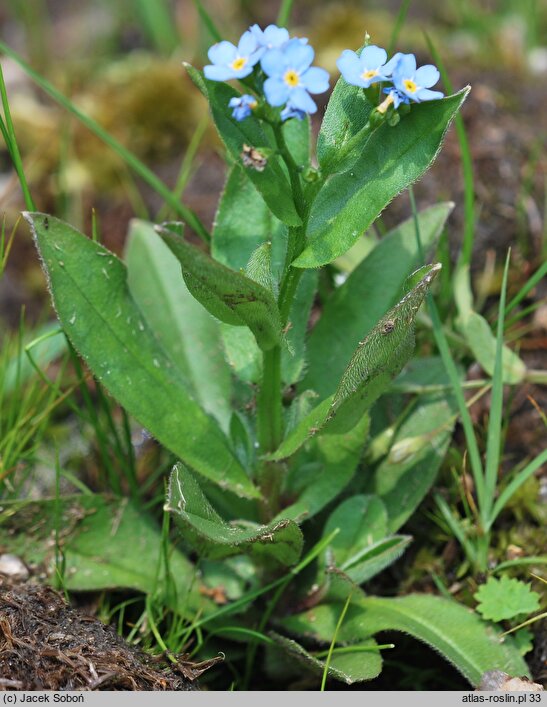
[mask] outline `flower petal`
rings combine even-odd
[[[284,104],[287,100],[289,94],[289,90],[285,82],[281,78],[276,76],[267,79],[264,83],[264,92],[268,103],[273,106],[279,106]]]
[[[231,68],[227,66],[215,65],[206,65],[203,70],[205,78],[216,81],[226,81],[236,77],[235,72]]]
[[[432,91],[426,88],[421,88],[417,93],[415,97],[417,101],[426,101],[440,99],[444,97],[444,93],[439,91]]]
[[[433,65],[424,65],[417,70],[415,74],[415,80],[418,85],[422,87],[429,88],[436,84],[440,78],[440,74],[437,68]]]
[[[393,74],[403,78],[409,78],[413,77],[416,70],[416,57],[412,54],[404,54],[400,57]]]
[[[360,85],[355,83],[356,81],[360,81],[360,76],[362,72],[361,64],[359,58],[356,53],[350,50],[344,50],[336,63],[339,70],[346,81],[354,85]]]
[[[295,109],[303,111],[307,113],[314,113],[318,110],[316,104],[306,90],[302,87],[297,87],[290,92],[290,103]]]
[[[317,67],[311,67],[301,75],[301,80],[304,87],[311,93],[317,94],[327,91],[329,87],[329,73],[324,69]]]
[[[237,55],[237,49],[232,43],[224,40],[210,47],[208,51],[208,57],[213,64],[227,64],[233,61]]]
[[[247,57],[255,51],[258,47],[256,38],[251,31],[247,30],[241,37],[238,44],[238,54],[243,57]]]
[[[362,69],[375,69],[385,64],[387,59],[387,54],[386,50],[375,45],[370,45],[363,49],[360,56],[360,61]]]
[[[281,28],[271,23],[263,32],[263,42],[265,46],[272,48],[276,48],[280,47],[289,41],[289,31],[285,28]]]
[[[397,67],[400,60],[405,54],[398,52],[382,67],[382,74],[386,76],[390,76]]]
[[[299,73],[303,73],[312,64],[315,52],[309,44],[304,44],[298,39],[296,38],[289,41],[283,51],[285,57],[286,65]]]
[[[282,75],[286,67],[286,60],[285,55],[280,49],[268,50],[261,58],[261,65],[264,72],[271,77]]]

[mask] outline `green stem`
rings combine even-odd
[[[262,382],[258,398],[258,414],[257,418],[258,428],[258,440],[262,454],[274,451],[279,445],[282,439],[281,371],[281,349],[279,345],[263,353],[263,373]]]
[[[291,153],[286,143],[282,128],[282,124],[278,122],[271,122],[279,152],[287,167],[296,209],[299,216],[304,221],[307,210],[299,172],[300,170]]]

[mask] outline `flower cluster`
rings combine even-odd
[[[293,118],[301,119],[307,114],[315,113],[318,107],[310,94],[318,94],[327,91],[329,87],[329,75],[326,70],[312,66],[315,53],[306,38],[290,38],[288,31],[275,25],[270,25],[263,30],[258,25],[254,25],[241,36],[237,46],[227,41],[222,41],[209,48],[208,57],[212,63],[204,67],[204,76],[210,80],[223,81],[234,79],[243,79],[251,75],[256,67],[260,67],[262,73],[255,85],[262,86],[266,102],[273,107],[284,107],[280,114],[282,120]],[[232,98],[229,105],[233,109],[232,116],[239,121],[245,119],[258,104],[257,99],[248,94]]]
[[[208,57],[212,63],[204,67],[204,74],[207,79],[218,81],[234,79],[248,79],[246,83],[259,97],[247,93],[231,99],[229,103],[234,119],[241,121],[248,117],[262,102],[262,98],[272,107],[281,108],[280,117],[282,121],[292,118],[302,119],[307,114],[316,113],[317,106],[311,95],[326,92],[329,87],[329,75],[326,70],[312,65],[315,53],[306,38],[291,38],[287,29],[271,24],[263,30],[256,23],[243,33],[237,45],[223,40],[209,48]],[[366,89],[378,83],[388,83],[382,90],[388,96],[378,107],[379,113],[385,113],[391,105],[396,110],[400,105],[443,98],[443,92],[429,90],[439,81],[439,72],[434,65],[426,65],[418,68],[414,54],[396,53],[389,61],[386,49],[373,45],[365,47],[360,54],[350,50],[344,50],[338,60],[337,65],[344,79],[350,84]]]
[[[432,65],[427,65],[417,68],[416,59],[413,54],[396,53],[388,62],[386,50],[375,45],[371,45],[364,48],[360,55],[350,50],[345,50],[337,61],[337,65],[344,79],[349,83],[366,89],[376,83],[388,81],[391,85],[384,88],[383,92],[387,94],[387,98],[379,107],[380,112],[385,112],[392,103],[396,110],[401,103],[420,102],[442,98],[444,94],[439,91],[429,90],[439,81],[440,75],[436,67]]]

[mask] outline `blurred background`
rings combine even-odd
[[[172,189],[178,182],[178,194],[210,225],[225,173],[221,146],[208,120],[205,102],[184,73],[183,60],[202,68],[212,39],[207,24],[209,15],[226,39],[233,41],[254,21],[263,26],[275,21],[282,3],[275,0],[79,0],[4,0],[0,5],[0,39],[22,56],[35,71],[148,165]],[[494,268],[494,253],[504,254],[509,244],[526,277],[534,261],[545,256],[545,105],[547,93],[547,5],[537,0],[454,0],[449,3],[392,0],[328,1],[299,0],[293,4],[289,25],[294,34],[308,37],[316,50],[316,63],[330,70],[333,86],[338,76],[335,62],[343,48],[359,48],[367,31],[373,43],[388,47],[398,15],[404,17],[394,49],[415,52],[420,63],[432,62],[425,35],[429,36],[443,60],[455,89],[471,84],[474,88],[462,111],[474,160],[477,214],[475,271]],[[0,52],[10,106],[30,188],[38,209],[50,212],[89,232],[93,210],[104,244],[120,253],[129,219],[134,215],[153,219],[170,215],[163,202],[118,156],[67,110],[51,99],[14,60]],[[13,325],[19,320],[19,304],[26,303],[28,317],[40,316],[43,306],[43,280],[29,238],[18,238],[0,286],[0,321]],[[449,228],[450,253],[456,258],[461,238],[463,185],[458,143],[453,128],[437,163],[416,189],[419,206],[450,199],[457,203]],[[0,207],[10,230],[24,204],[5,147],[0,139]],[[409,213],[408,197],[399,197],[385,214],[386,227]],[[479,277],[478,286],[487,294],[495,279]],[[327,99],[324,95],[315,122],[319,121]]]

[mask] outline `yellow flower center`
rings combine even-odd
[[[284,81],[291,87],[295,87],[299,85],[300,81],[299,76],[297,72],[289,68],[284,75]]]
[[[364,80],[369,80],[378,75],[378,70],[374,70],[370,69],[372,70],[367,70],[362,73],[361,78]]]
[[[238,57],[232,62],[231,67],[233,70],[238,71],[244,68],[245,64],[247,63],[247,59],[242,57]]]
[[[413,93],[417,91],[418,87],[416,83],[410,79],[405,79],[403,82],[405,87],[408,92]]]

